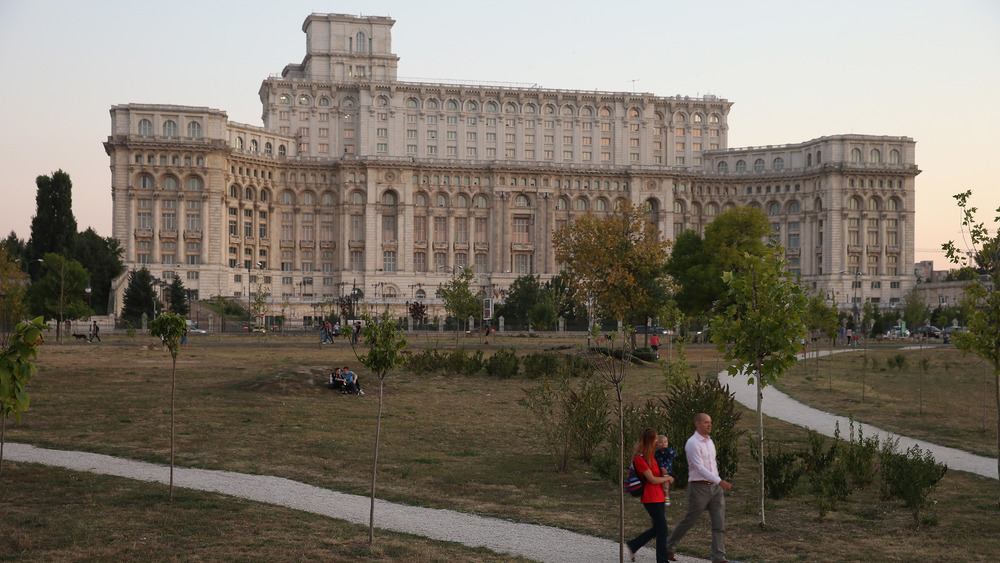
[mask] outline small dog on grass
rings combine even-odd
[[[159,347],[154,343],[149,343],[151,344],[140,346],[141,351],[142,350],[149,351],[154,351],[159,349]]]
[[[87,340],[87,335],[74,333],[72,336],[77,340]]]

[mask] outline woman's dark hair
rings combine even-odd
[[[658,437],[658,433],[655,429],[647,427],[641,433],[635,449],[635,453],[642,456],[646,460],[647,464],[651,466],[655,464],[655,457],[656,441]]]

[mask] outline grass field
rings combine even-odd
[[[282,476],[345,492],[366,494],[371,461],[376,401],[374,383],[344,345],[320,347],[291,338],[237,338],[221,341],[212,336],[183,350],[178,361],[176,464]],[[403,370],[386,378],[378,495],[389,500],[545,524],[617,539],[617,486],[595,476],[585,464],[575,460],[567,473],[555,472],[553,459],[539,441],[531,413],[517,403],[532,381],[522,378],[500,381],[483,376],[416,376]],[[860,491],[822,520],[801,483],[796,498],[768,503],[768,528],[756,528],[754,466],[744,451],[734,490],[727,496],[729,557],[749,561],[818,561],[885,560],[993,561],[1000,552],[1000,513],[996,509],[997,481],[949,471],[935,493],[930,525],[914,530],[910,514],[900,503],[880,501],[877,491]],[[8,425],[7,439],[55,448],[84,450],[162,463],[168,462],[169,355],[140,349],[138,343],[46,345],[40,356],[40,373],[31,383],[32,407],[19,426]],[[171,530],[160,549],[186,549],[200,540],[238,555],[250,540],[239,534],[213,535],[214,518],[197,519],[201,503],[229,511],[236,526],[251,526],[292,512],[188,491],[179,492],[190,512],[181,526],[161,486],[131,483],[135,500],[113,494],[113,487],[35,489],[28,497],[6,472],[0,483],[0,511],[30,516],[4,521],[3,538],[24,559],[33,559],[49,546],[68,541],[54,514],[32,516],[33,504],[71,503],[118,511],[142,510]],[[276,552],[311,558],[337,550],[321,532],[306,534],[290,530],[268,537]],[[624,390],[627,403],[664,396],[663,373],[657,365],[636,366]],[[359,372],[368,394],[362,397],[336,395],[322,386],[331,367],[347,364]],[[381,561],[409,558],[410,538],[376,531],[376,552],[363,557]],[[13,464],[21,480],[103,482],[106,478]],[[806,432],[777,420],[766,421],[767,434],[794,449],[805,449]],[[679,551],[707,557],[710,542],[707,519],[686,537]],[[711,348],[691,348],[687,357],[694,373],[714,373],[721,365]],[[628,498],[627,534],[635,534],[649,524],[641,505]],[[529,351],[567,342],[510,337],[500,342]],[[55,554],[51,559],[103,559],[97,543],[75,554]],[[958,413],[939,419],[942,435],[970,423]],[[925,386],[925,412],[952,411],[932,403],[952,400],[950,395],[928,393]],[[810,362],[785,380],[818,382]],[[425,541],[411,548],[435,554],[415,559],[432,560],[444,546]],[[683,514],[683,493],[667,511],[671,525]],[[898,407],[886,402],[865,421],[881,424],[876,418]],[[821,364],[820,375],[839,370],[836,356],[832,365]],[[855,367],[845,364],[842,382],[848,386]],[[456,559],[487,560],[485,554],[474,553]],[[743,428],[754,426],[750,411],[745,411]],[[70,535],[88,535],[86,521]],[[316,518],[317,526],[348,526]],[[454,337],[444,336],[439,343],[454,344]],[[342,549],[362,549],[360,540]],[[957,362],[948,373],[960,374]],[[315,519],[297,514],[303,523]],[[432,337],[417,344],[434,344]]]

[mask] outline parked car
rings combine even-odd
[[[943,329],[944,334],[951,336],[956,334],[960,334],[966,332],[966,327],[958,326],[950,326]]]
[[[890,337],[895,338],[906,338],[910,336],[910,331],[898,325],[893,327],[890,331]]]
[[[922,326],[916,329],[916,334],[922,336],[926,338],[940,338],[942,335],[942,331],[938,327],[930,325],[932,326]]]
[[[266,327],[262,325],[253,325],[252,327],[248,327],[248,325],[244,325],[243,328],[244,331],[249,331],[253,333],[266,333]]]
[[[644,325],[635,326],[635,330],[636,334],[647,334],[647,328],[648,330],[648,334],[658,334],[663,335],[672,334],[673,331],[668,330],[663,327],[658,326],[654,326],[648,327]]]

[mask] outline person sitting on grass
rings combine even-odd
[[[359,379],[356,373],[351,371],[346,365],[341,372],[346,381],[345,386],[345,390],[341,393],[346,394],[353,392],[359,395],[364,395],[364,393],[360,387]]]

